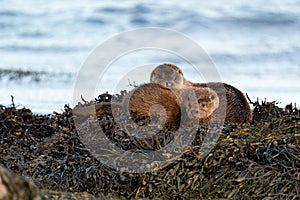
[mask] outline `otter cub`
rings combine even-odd
[[[184,77],[181,69],[175,65],[171,64],[163,64],[158,66],[153,70],[151,74],[150,81],[154,83],[160,84],[174,90],[177,90],[183,88],[191,87],[210,88],[216,92],[219,98],[219,107],[215,111],[211,117],[222,119],[226,113],[225,120],[225,124],[230,124],[250,122],[252,119],[252,113],[249,105],[245,97],[241,91],[234,87],[228,84],[224,83],[217,82],[203,83],[194,83],[187,80]]]
[[[218,106],[218,97],[215,92],[208,88],[189,88],[180,90],[176,93],[170,89],[154,83],[147,83],[149,84],[144,84],[136,88],[130,92],[123,98],[122,102],[102,103],[85,107],[76,106],[73,110],[73,114],[81,116],[87,116],[95,114],[99,115],[100,114],[107,113],[111,114],[115,109],[119,109],[121,113],[129,113],[133,121],[138,122],[140,119],[136,116],[144,116],[150,120],[155,115],[158,119],[160,124],[164,124],[165,127],[169,128],[178,129],[182,119],[184,123],[194,119],[200,119],[208,117]],[[203,98],[193,99],[193,97],[202,95]],[[132,115],[133,111],[136,115]],[[185,99],[182,98],[184,95]]]
[[[180,89],[175,91],[180,100],[181,105],[185,113],[189,119],[193,119],[194,118],[199,119],[203,119],[209,117],[219,106],[219,98],[216,92],[211,89],[207,87],[206,88],[198,87],[190,87],[192,88]]]

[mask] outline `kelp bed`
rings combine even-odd
[[[131,173],[117,170],[103,164],[92,155],[81,141],[74,125],[72,109],[65,105],[64,112],[45,115],[34,115],[28,108],[17,108],[13,105],[9,107],[0,106],[0,199],[48,199],[130,199],[134,198],[161,199],[289,199],[299,199],[300,195],[300,112],[294,105],[288,105],[284,108],[279,108],[275,102],[257,101],[253,103],[253,122],[248,124],[224,126],[221,134],[216,144],[207,156],[202,158],[198,154],[204,130],[195,130],[197,134],[196,139],[190,149],[179,158],[160,170],[151,172],[139,173]],[[110,128],[112,120],[108,117],[99,118],[102,124],[104,119]],[[104,101],[108,96],[99,96],[98,101]]]

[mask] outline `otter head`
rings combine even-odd
[[[185,95],[186,100],[184,101],[186,112],[187,114],[190,119],[195,118],[201,119],[209,117],[218,107],[219,105],[219,98],[215,91],[209,88],[202,88],[198,87],[200,88],[192,88],[187,95]]]
[[[179,89],[183,88],[184,83],[184,79],[183,74],[181,69],[176,66],[172,64],[164,64],[157,66],[152,72],[150,78],[150,82],[153,83],[159,84],[170,89]]]

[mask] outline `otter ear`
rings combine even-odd
[[[150,80],[152,83],[153,79],[153,78],[155,74],[153,71],[150,76]]]
[[[191,107],[191,100],[189,95],[187,95],[185,101],[186,99],[186,107],[189,108]]]

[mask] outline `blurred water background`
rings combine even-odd
[[[60,112],[65,103],[73,107],[73,92],[77,74],[88,55],[100,44],[111,37],[121,32],[144,27],[158,27],[171,29],[184,34],[192,39],[205,49],[214,62],[220,74],[222,81],[233,85],[249,95],[255,101],[258,96],[261,100],[278,101],[282,107],[291,102],[300,104],[300,0],[248,1],[206,1],[188,0],[179,2],[171,1],[162,1],[142,2],[138,0],[122,1],[118,0],[106,1],[81,0],[64,1],[54,0],[48,1],[26,0],[0,0],[0,104],[5,105],[11,104],[11,95],[14,96],[15,104],[28,107],[36,113],[51,113],[55,110]],[[118,63],[118,67],[107,73],[106,83],[118,82],[117,74],[122,75],[124,69],[128,65],[158,64],[162,62],[173,62],[184,68],[184,74],[189,80],[198,81],[193,72],[180,60],[173,56],[153,56],[147,53],[136,56],[125,58],[123,62]],[[94,95],[110,90],[109,85],[100,84]]]

